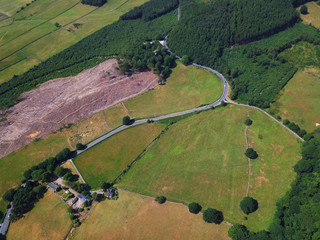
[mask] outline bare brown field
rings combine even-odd
[[[154,201],[154,199],[140,196],[120,190],[118,201],[107,200],[97,205],[86,221],[82,224],[80,228],[75,229],[68,237],[71,239],[137,239],[141,240],[144,239],[181,239],[185,240],[190,239],[207,239],[222,240],[229,239],[227,233],[229,226],[224,223],[220,225],[205,223],[202,219],[202,214],[195,215],[188,212],[188,208],[182,204],[167,202],[161,205]]]
[[[7,120],[0,123],[0,148],[1,150],[0,157],[2,157],[30,143],[36,138],[41,138],[65,125],[79,121],[107,108],[127,99],[136,96],[149,89],[157,86],[157,76],[150,72],[145,72],[134,74],[129,77],[120,74],[116,69],[117,65],[117,61],[113,59],[104,62],[73,77],[64,78],[51,80],[43,84],[38,88],[23,94],[20,98],[20,102],[11,108],[7,110],[5,116]]]

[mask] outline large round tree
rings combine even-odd
[[[194,214],[198,214],[201,210],[202,208],[198,203],[194,202],[193,202],[189,204],[188,207],[190,212]]]
[[[258,204],[257,200],[256,200],[251,197],[244,197],[242,201],[240,203],[240,207],[245,214],[249,214],[256,211],[258,208]]]
[[[246,156],[251,159],[256,159],[258,156],[257,152],[252,148],[248,148],[245,153]]]
[[[203,214],[203,220],[209,223],[213,223],[220,224],[224,219],[222,212],[215,209],[209,208],[205,210]]]

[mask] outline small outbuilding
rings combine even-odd
[[[107,189],[106,191],[106,195],[108,198],[112,198],[115,194],[115,190],[111,188],[112,189]]]
[[[78,197],[75,197],[72,201],[72,206],[74,204],[78,201]]]
[[[62,189],[60,184],[53,182],[49,183],[48,182],[48,187],[49,187],[55,191],[57,192],[61,190]]]
[[[84,202],[90,202],[91,200],[83,195],[81,193],[80,195],[79,193],[78,198]]]

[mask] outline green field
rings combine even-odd
[[[197,67],[190,66],[186,67],[179,62],[178,63],[177,67],[173,69],[171,76],[167,80],[166,85],[160,86],[137,97],[123,102],[129,111],[130,115],[136,118],[143,118],[156,116],[191,109],[197,107],[203,104],[210,104],[217,100],[222,94],[222,84],[220,79],[215,74]]]
[[[46,192],[45,197],[35,204],[34,208],[22,218],[16,222],[10,224],[9,230],[7,236],[7,240],[21,240],[19,239],[37,240],[41,239],[42,240],[63,239],[67,233],[71,225],[71,220],[69,219],[69,215],[67,211],[67,206],[61,199],[51,192]]]
[[[112,182],[126,167],[130,163],[134,160],[143,149],[160,133],[164,125],[158,124],[146,124],[131,128],[120,133],[97,145],[74,159],[74,162],[87,184],[94,189],[99,189],[101,185],[104,181]]]
[[[123,191],[119,191],[119,199],[116,201],[105,201],[98,204],[85,222],[68,236],[69,239],[130,239],[134,240],[151,239],[179,239],[183,240],[192,239],[205,239],[224,240],[229,239],[227,233],[229,226],[225,224],[217,225],[205,223],[202,219],[202,214],[195,215],[188,212],[188,208],[180,204],[170,202],[160,205],[152,199],[139,196]]]
[[[115,0],[111,0],[101,8],[81,4],[78,0],[57,0],[53,1],[47,0],[38,0],[33,3],[18,13],[13,16],[13,20],[11,24],[0,28],[0,83],[10,80],[14,74],[20,74],[26,71],[35,65],[35,64],[28,64],[30,60],[34,58],[40,61],[45,60],[79,41],[83,38],[100,29],[118,20],[121,15],[135,7],[140,5],[148,0],[123,0],[119,1]],[[7,9],[16,9],[16,7],[21,5],[22,0],[15,0],[16,4],[4,4],[0,3],[0,12],[7,12]],[[16,55],[22,53],[18,51],[22,50],[25,52],[18,60]],[[55,23],[59,23],[61,27],[56,27]],[[17,61],[24,58],[28,58],[20,62]]]
[[[11,16],[15,14],[17,10],[19,10],[23,5],[24,7],[27,3],[31,3],[33,1],[31,0],[14,0],[8,1],[2,0],[4,1],[0,1],[0,12],[1,12],[9,16]]]
[[[261,157],[253,161],[253,169],[250,195],[258,199],[260,207],[256,213],[249,216],[247,221],[244,221],[244,216],[239,207],[240,200],[245,196],[248,183],[248,161],[244,155],[246,147],[245,136],[245,126],[243,122],[247,116],[249,110],[245,107],[229,106],[228,107],[202,113],[188,118],[179,122],[170,128],[168,132],[142,157],[122,179],[119,184],[120,188],[153,196],[162,194],[174,201],[186,203],[197,201],[204,207],[212,207],[222,210],[227,221],[244,223],[252,230],[266,229],[272,220],[276,202],[289,188],[294,175],[292,167],[299,159],[299,144],[293,136],[280,126],[259,112],[250,113],[254,123],[250,132],[251,143],[258,151]],[[261,170],[268,181],[261,181]],[[260,133],[264,137],[256,141]],[[281,178],[281,184],[275,184]]]
[[[319,78],[305,72],[299,71],[290,81],[280,93],[276,99],[275,103],[271,105],[270,111],[280,116],[284,119],[288,119],[298,124],[301,128],[305,129],[310,132],[320,127],[320,80]]]

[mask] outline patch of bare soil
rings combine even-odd
[[[0,123],[0,158],[30,143],[36,138],[41,138],[62,127],[70,123],[74,123],[88,117],[93,114],[125,100],[131,98],[157,86],[157,76],[151,72],[143,72],[134,74],[129,77],[120,73],[116,68],[118,66],[116,60],[112,59],[104,62],[93,68],[84,71],[76,76],[51,80],[43,84],[38,88],[22,94],[17,104],[6,111],[6,115],[7,121]]]

